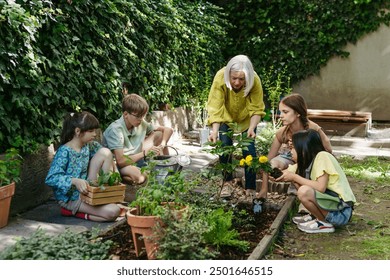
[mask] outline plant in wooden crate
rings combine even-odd
[[[125,185],[121,183],[121,177],[119,173],[113,171],[105,172],[100,169],[97,180],[89,182],[88,190],[88,194],[80,194],[81,199],[85,202],[91,205],[100,205],[110,203],[119,203],[124,201],[125,189]]]
[[[20,181],[20,174],[22,162],[22,159],[18,152],[17,148],[9,148],[0,160],[0,229],[8,224],[8,220],[11,201],[13,195],[15,191],[15,184]]]
[[[137,257],[140,253],[142,248],[145,247],[149,259],[155,259],[156,255],[158,236],[155,231],[161,231],[164,226],[164,219],[170,218],[179,219],[185,211],[186,207],[180,197],[180,195],[188,190],[191,184],[182,173],[177,172],[165,178],[162,183],[157,177],[158,173],[154,168],[154,163],[149,163],[148,170],[148,180],[144,187],[140,188],[136,194],[136,199],[129,204],[131,208],[127,213],[127,222],[131,227],[133,240]]]

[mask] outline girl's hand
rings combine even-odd
[[[76,178],[72,178],[72,184],[76,186],[77,190],[81,193],[85,194],[89,191],[87,189],[88,185],[89,185],[87,181],[82,179]]]
[[[296,174],[292,172],[287,170],[283,170],[282,173],[284,174],[275,180],[276,181],[290,182],[294,181],[295,176]]]

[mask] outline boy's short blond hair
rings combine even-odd
[[[127,112],[131,114],[134,114],[138,116],[142,116],[146,114],[149,110],[149,106],[145,99],[137,94],[133,93],[132,93],[125,96],[122,101],[122,112]]]

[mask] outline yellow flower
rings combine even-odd
[[[251,155],[248,155],[245,159],[247,165],[250,166],[252,162],[253,158]]]
[[[260,164],[261,163],[265,163],[269,161],[268,160],[267,156],[260,156],[259,159]]]
[[[241,159],[239,163],[240,166],[244,166],[246,162],[245,159]]]

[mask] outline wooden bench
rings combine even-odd
[[[352,111],[330,110],[308,109],[308,118],[322,127],[322,128],[327,135],[346,136],[366,137],[369,129],[371,129],[372,121],[372,112]]]

